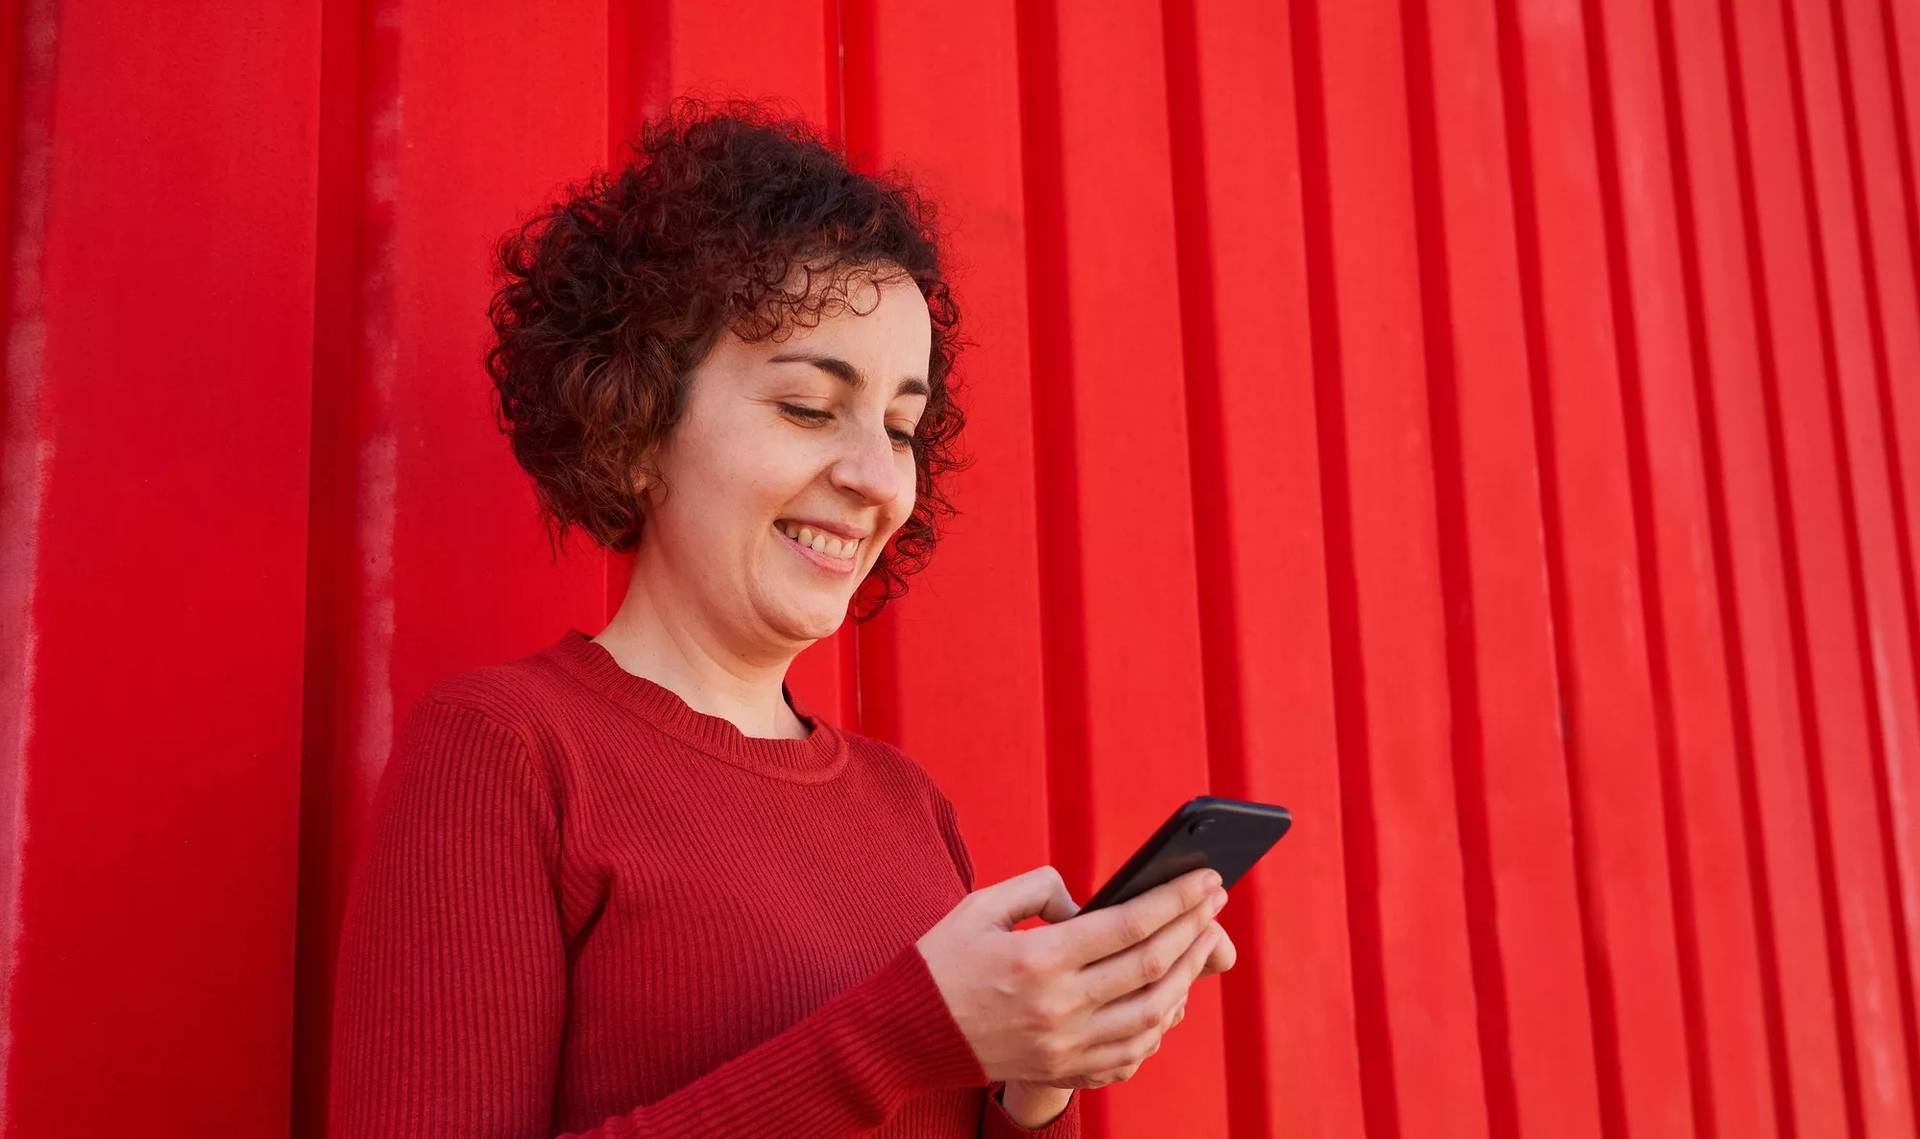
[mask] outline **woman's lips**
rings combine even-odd
[[[775,523],[774,528],[782,541],[790,548],[817,568],[838,575],[848,574],[854,569],[860,541],[845,541],[828,536],[814,534],[809,528],[801,528],[800,532],[807,535],[823,545],[831,544],[831,548],[848,550],[844,555],[831,553],[815,548],[814,544],[804,544],[781,523]]]

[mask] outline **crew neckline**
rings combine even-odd
[[[656,682],[623,669],[610,652],[579,629],[571,628],[544,652],[583,685],[639,715],[661,731],[714,758],[768,777],[799,783],[818,783],[834,778],[844,769],[850,752],[843,734],[803,705],[783,684],[782,692],[790,708],[812,730],[802,739],[746,736],[733,722],[692,709],[681,696]]]

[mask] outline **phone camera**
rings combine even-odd
[[[1187,832],[1191,835],[1197,835],[1211,827],[1214,821],[1212,817],[1203,817],[1190,824]]]

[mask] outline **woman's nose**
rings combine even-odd
[[[877,504],[889,502],[900,493],[900,475],[894,443],[886,428],[882,427],[849,432],[845,450],[835,463],[830,473],[834,486],[860,496],[865,501]]]

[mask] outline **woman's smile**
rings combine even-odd
[[[835,575],[851,574],[858,566],[857,555],[864,539],[860,537],[841,537],[809,525],[783,519],[774,523],[774,528],[786,545],[816,568]]]

